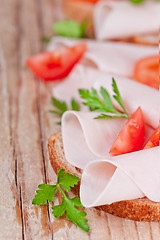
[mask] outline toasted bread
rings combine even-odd
[[[94,4],[85,2],[80,2],[72,0],[69,1],[65,1],[65,5],[64,9],[66,17],[69,19],[71,19],[81,23],[86,20],[88,21],[87,37],[92,38],[94,38],[94,31],[93,16],[93,12]],[[147,33],[149,34],[137,35],[133,36],[133,37],[117,39],[109,39],[115,41],[120,41],[133,43],[145,45],[150,45],[154,46],[158,45],[159,41],[158,40],[158,35],[155,33]]]
[[[97,208],[119,217],[127,218],[132,220],[141,221],[156,221],[160,220],[160,203],[157,203],[152,201],[145,197],[144,198],[122,201],[113,203],[110,205],[105,205],[98,207]],[[65,169],[66,171],[77,176],[81,179],[82,170],[73,166],[66,161],[63,146],[61,133],[54,133],[49,139],[48,145],[50,161],[54,171],[57,173],[61,168]],[[79,184],[72,189],[73,193],[79,196],[80,181]]]

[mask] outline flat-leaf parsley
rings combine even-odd
[[[72,199],[67,196],[66,196],[65,192],[66,190],[68,192],[72,189],[70,188],[73,187],[78,184],[79,178],[76,176],[69,173],[65,174],[65,170],[64,169],[60,169],[57,174],[57,181],[56,185],[41,184],[38,186],[40,190],[37,190],[34,198],[32,202],[32,204],[36,205],[45,204],[47,201],[52,202],[54,198],[56,190],[60,191],[63,197],[62,203],[58,205],[52,207],[53,211],[53,215],[57,218],[61,216],[66,212],[66,218],[73,222],[79,227],[84,230],[84,231],[89,232],[89,226],[86,224],[88,220],[84,218],[87,215],[85,211],[81,211],[76,208],[77,207],[78,207],[82,208],[83,206],[80,201],[80,200],[77,196],[73,198]],[[62,186],[65,190],[65,191],[62,188]]]

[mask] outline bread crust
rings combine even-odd
[[[64,4],[64,11],[67,18],[70,19],[74,20],[81,23],[86,20],[88,21],[87,37],[92,38],[94,38],[95,34],[94,33],[93,14],[93,12],[94,4],[85,2],[78,2],[73,0],[71,1],[66,0]],[[132,37],[116,39],[109,39],[113,41],[127,42],[132,43],[145,45],[156,46],[159,44],[158,37],[158,33],[148,33],[150,34],[137,35]]]
[[[159,221],[160,219],[160,203],[153,202],[147,198],[145,196],[144,198],[122,201],[113,203],[110,205],[105,205],[98,207],[97,208],[119,217],[125,218],[138,221]],[[65,158],[63,146],[61,133],[56,133],[50,136],[48,143],[49,155],[50,161],[54,171],[57,173],[61,168],[63,168],[68,172],[72,174],[76,175],[81,179],[82,170],[73,166],[67,162]],[[80,182],[71,190],[75,193],[73,194],[79,195]]]

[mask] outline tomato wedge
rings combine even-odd
[[[144,142],[145,134],[145,125],[143,115],[143,113],[140,107],[131,115],[131,116],[120,132],[117,138],[113,144],[110,151],[110,154],[114,156],[122,154],[131,152],[136,151],[141,149]]]
[[[84,43],[80,43],[72,47],[63,47],[52,52],[46,52],[38,54],[27,59],[27,64],[28,66],[33,72],[36,76],[46,81],[51,81],[59,79],[61,79],[67,76],[73,68],[76,63],[81,59],[85,52],[88,46]]]
[[[160,125],[155,131],[146,144],[145,143],[144,149],[146,149],[154,147],[159,146],[160,136]]]
[[[141,59],[140,60],[136,62],[134,70],[133,78],[138,81],[149,86],[154,88],[159,89],[160,82],[159,73],[160,69],[159,58],[158,54],[157,56],[155,55],[156,56],[151,56]]]

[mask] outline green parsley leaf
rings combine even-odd
[[[37,187],[41,190],[37,190],[36,193],[37,193],[34,198],[32,202],[32,204],[36,205],[45,204],[47,201],[52,202],[57,188],[57,187],[58,186],[54,185],[41,184]]]
[[[76,176],[69,173],[65,173],[65,169],[60,169],[57,174],[57,181],[56,185],[54,185],[42,184],[38,186],[40,190],[37,190],[36,193],[37,193],[34,198],[32,202],[32,203],[36,205],[45,204],[47,201],[52,202],[55,195],[56,190],[59,189],[63,197],[62,203],[58,205],[52,207],[53,211],[52,213],[53,213],[56,218],[62,216],[66,211],[66,218],[73,222],[82,229],[87,232],[89,231],[89,226],[86,224],[88,220],[84,218],[87,215],[85,211],[81,211],[76,208],[77,207],[78,207],[82,208],[83,206],[81,203],[80,199],[76,195],[75,197],[71,199],[67,197],[63,189],[62,190],[62,186],[67,192],[71,190],[71,187],[73,187],[78,184],[79,178]]]
[[[113,90],[115,94],[113,96],[118,103],[119,103],[122,108],[124,112],[125,113],[122,113],[115,108],[112,103],[111,100],[110,96],[106,89],[102,87],[100,88],[100,92],[101,96],[99,96],[97,92],[93,87],[91,91],[84,89],[79,89],[79,93],[81,97],[81,98],[86,100],[86,102],[83,102],[84,105],[89,106],[90,110],[90,111],[103,112],[111,113],[115,114],[113,116],[106,114],[102,114],[96,117],[96,119],[105,118],[121,117],[128,118],[128,115],[123,105],[122,101],[118,88],[114,79],[112,79],[112,84]]]
[[[60,205],[54,206],[52,207],[53,211],[52,213],[53,213],[55,217],[59,217],[62,216],[66,211],[66,218],[73,222],[79,227],[84,230],[84,231],[89,232],[89,227],[86,223],[89,221],[83,217],[87,216],[86,215],[86,213],[87,212],[78,210],[75,206],[82,207],[82,205],[78,196],[75,197],[71,199],[65,195],[64,194],[62,203]]]
[[[135,4],[139,4],[144,2],[144,0],[130,0],[131,3]],[[160,0],[156,0],[156,1],[160,1]]]
[[[43,37],[42,40],[42,42],[47,43],[49,43],[51,39],[52,38],[47,37]]]
[[[145,1],[143,0],[131,0],[129,1],[135,4],[139,4]]]
[[[129,117],[126,111],[122,102],[122,99],[117,86],[116,82],[114,78],[112,78],[112,84],[113,90],[115,94],[116,95],[113,95],[114,98],[119,104],[123,110],[124,112],[127,116],[129,119]]]
[[[73,188],[75,184],[76,186],[79,180],[80,179],[76,176],[69,173],[66,173],[65,175],[65,171],[66,170],[63,169],[59,170],[59,171],[57,175],[58,181],[57,179],[58,184],[65,188],[65,189],[68,193],[71,189],[72,186]]]
[[[81,24],[78,23],[74,21],[66,20],[64,21],[55,22],[53,25],[53,28],[56,34],[61,36],[73,38],[83,38],[85,35],[86,30],[88,23],[86,21]]]
[[[111,118],[115,118],[120,116],[114,116],[107,114],[102,114],[104,113],[101,114],[93,119],[98,119]]]
[[[48,112],[59,115],[61,117],[65,111],[69,110],[70,109],[75,111],[79,111],[80,108],[78,103],[73,97],[71,100],[71,107],[69,108],[66,103],[67,102],[61,101],[53,97],[51,99],[53,106],[57,108],[57,110],[51,110]],[[61,124],[60,120],[59,122],[57,122],[58,125],[62,125]]]
[[[66,102],[62,101],[59,100],[53,97],[51,98],[52,104],[60,111],[58,112],[52,111],[52,113],[55,113],[60,115],[61,116],[64,112],[68,110],[68,108]]]
[[[75,111],[79,111],[79,107],[80,109],[78,102],[73,98],[71,101],[71,109]]]

